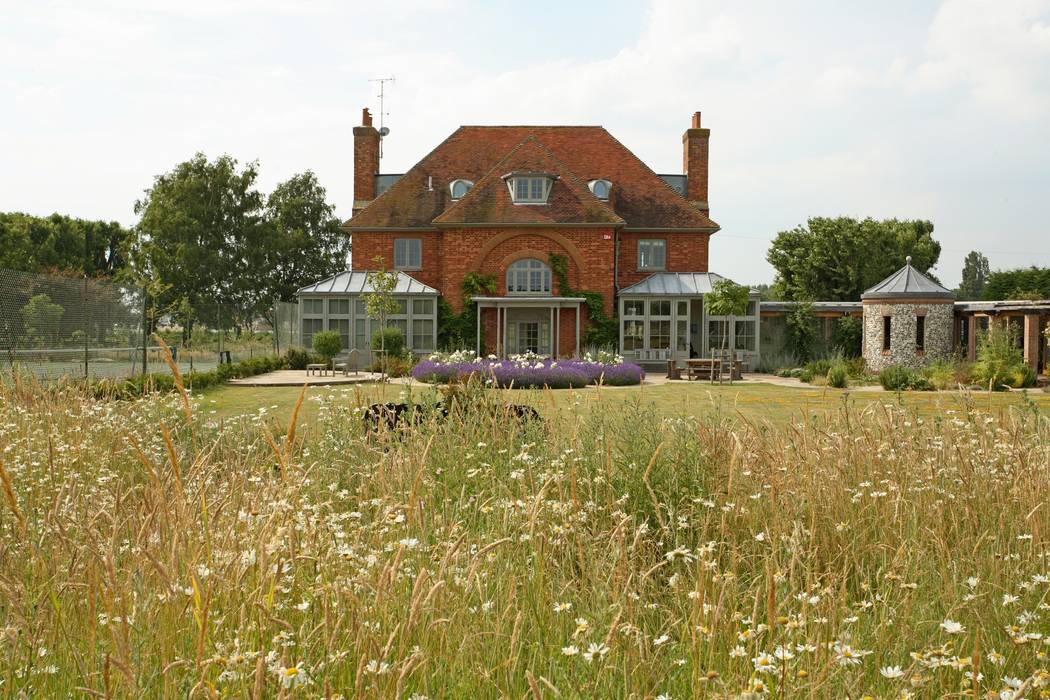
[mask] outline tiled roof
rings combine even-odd
[[[538,158],[540,148],[561,167],[563,180],[573,180],[584,185],[592,179],[605,179],[612,182],[609,204],[599,203],[603,209],[610,210],[630,228],[647,229],[678,229],[716,231],[719,227],[646,165],[601,126],[462,126],[426,156],[385,192],[343,225],[350,230],[385,228],[431,227],[436,219],[446,213],[463,221],[478,221],[491,213],[506,217],[512,214],[491,194],[479,193],[472,206],[452,207],[449,185],[455,179],[468,179],[480,186],[490,173],[505,188],[498,178],[507,172],[498,170],[515,149],[522,158]],[[585,198],[578,198],[584,206],[575,213],[592,217],[598,213]],[[571,211],[571,206],[550,218],[561,223],[586,223],[565,221],[563,217]],[[531,136],[537,145],[524,150],[526,139]],[[456,204],[468,204],[469,195]],[[461,209],[461,213],[451,214],[451,208]]]
[[[913,298],[954,299],[954,293],[935,282],[911,266],[911,257],[909,256],[904,267],[864,292],[861,297],[863,300],[874,299]]]
[[[358,294],[372,292],[372,287],[368,284],[368,271],[344,271],[324,280],[297,290],[299,294]],[[403,272],[397,271],[398,280],[393,293],[399,295],[438,295],[437,290],[415,279]]]
[[[714,283],[725,278],[719,274],[710,272],[702,273],[656,273],[629,287],[620,290],[619,295],[692,296],[710,293],[713,289]]]
[[[592,193],[586,184],[579,181],[574,174],[562,165],[533,135],[529,135],[502,159],[462,198],[433,220],[435,224],[558,224],[569,223],[624,224],[623,220]],[[549,174],[558,178],[552,183],[546,206],[515,205],[504,177],[511,172]]]

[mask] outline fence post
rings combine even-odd
[[[273,322],[273,335],[275,351],[276,356],[280,356],[280,351],[279,328],[280,324],[279,319],[279,306],[278,308],[279,299],[275,297],[272,314]]]
[[[142,376],[144,381],[148,373],[147,362],[148,364],[148,341],[150,326],[148,311],[148,289],[144,286],[142,290],[143,295],[142,316],[142,346],[141,350],[142,354]]]
[[[83,298],[82,300],[84,312],[84,365],[85,379],[89,379],[89,345],[90,323],[90,306],[88,303],[88,281],[86,273],[83,282]]]

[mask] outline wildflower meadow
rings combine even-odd
[[[119,401],[94,398],[76,386],[17,381],[0,387],[0,697],[207,698],[924,698],[937,697],[1038,698],[1050,694],[1050,588],[1046,538],[1050,537],[1050,421],[1036,404],[989,411],[966,399],[932,417],[916,415],[889,396],[858,409],[847,403],[825,417],[773,425],[734,415],[668,415],[639,399],[608,406],[601,393],[586,410],[554,412],[551,391],[467,387],[449,417],[370,436],[361,429],[368,389],[320,395],[305,389],[293,410],[276,415],[265,406],[234,418],[214,418],[204,399],[182,393]],[[489,409],[511,396],[536,406],[545,420],[518,424]]]

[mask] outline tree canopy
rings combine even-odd
[[[930,221],[892,219],[879,221],[869,218],[860,221],[845,217],[832,218],[817,217],[808,219],[807,225],[778,233],[767,254],[767,259],[776,270],[775,291],[779,298],[787,300],[857,301],[864,291],[903,266],[910,254],[914,267],[928,274],[939,258],[942,246],[931,237],[934,227]]]
[[[983,298],[987,300],[1034,299],[1050,299],[1050,268],[1041,268],[1034,266],[1027,268],[992,272],[983,291]]]
[[[990,273],[990,268],[988,258],[978,251],[971,251],[965,259],[961,277],[961,282],[956,295],[959,300],[977,300],[982,298]]]
[[[213,327],[245,326],[260,316],[269,316],[275,300],[290,300],[300,287],[346,268],[349,242],[339,230],[333,207],[325,201],[326,193],[312,172],[301,173],[278,185],[267,198],[257,188],[258,164],[252,161],[240,168],[237,161],[226,154],[210,161],[200,152],[168,173],[160,174],[135,207],[140,217],[135,254],[136,269],[142,278],[154,281],[152,292],[155,307],[174,313],[186,327],[199,320]]]
[[[86,220],[58,214],[42,217],[16,212],[0,213],[0,267],[26,272],[72,274],[77,276],[86,275],[90,277],[113,276],[121,271],[127,264],[127,249],[132,236],[132,232],[115,222]]]

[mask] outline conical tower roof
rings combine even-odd
[[[879,283],[866,290],[862,295],[862,300],[893,299],[955,299],[954,293],[945,288],[914,268],[911,264],[911,256],[908,256],[904,267],[894,273]]]

